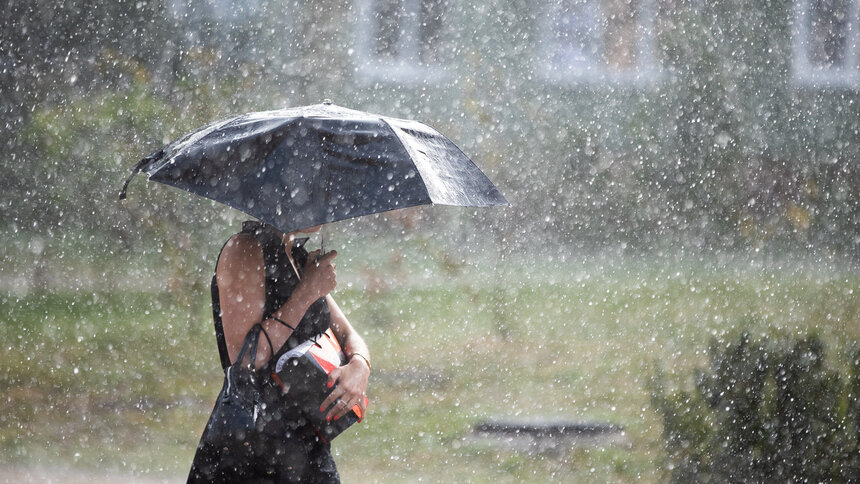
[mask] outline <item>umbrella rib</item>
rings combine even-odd
[[[408,153],[409,150],[397,134],[395,130],[387,121],[383,116],[379,116],[380,121],[385,124],[392,133],[397,141],[406,152]],[[415,170],[424,188],[425,193],[427,193],[427,196],[430,201],[429,205],[436,205],[431,195],[426,182],[420,170],[415,165]]]
[[[197,131],[187,134],[172,144],[180,144],[181,146],[174,148],[171,153],[164,153],[161,160],[163,163],[151,171],[147,171],[148,178],[150,178],[169,166],[175,165],[176,161],[175,154],[180,151],[202,140],[217,130],[222,128],[226,125],[248,115],[238,115],[225,118],[213,122]]]

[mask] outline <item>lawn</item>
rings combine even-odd
[[[853,271],[811,266],[786,268],[770,263],[642,262],[633,258],[580,261],[558,260],[544,268],[514,261],[500,265],[479,259],[460,267],[415,259],[386,258],[373,272],[358,258],[342,260],[343,281],[335,297],[372,347],[374,368],[369,389],[371,404],[367,419],[337,439],[333,447],[344,482],[654,482],[664,479],[660,418],[650,406],[646,384],[657,364],[680,380],[703,361],[710,338],[749,329],[757,333],[820,333],[837,354],[846,343],[860,341],[860,275]],[[102,469],[182,481],[221,382],[206,294],[190,298],[199,302],[189,309],[183,299],[159,290],[0,294],[0,344],[0,457],[6,464],[57,465]],[[624,427],[630,444],[575,448],[562,455],[518,454],[469,440],[471,426],[485,418],[544,417],[614,423]]]

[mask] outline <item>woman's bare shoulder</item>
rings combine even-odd
[[[251,234],[240,233],[231,236],[222,250],[218,263],[219,268],[223,265],[226,267],[248,267],[253,265],[258,265],[262,257],[262,247],[257,239]]]

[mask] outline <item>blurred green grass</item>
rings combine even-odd
[[[745,265],[715,267],[694,263],[667,265],[625,261],[585,266],[559,261],[539,275],[529,265],[509,264],[486,271],[478,262],[446,277],[444,283],[421,284],[422,265],[407,259],[403,265],[378,269],[404,272],[388,284],[347,259],[344,264],[355,277],[338,289],[335,297],[372,348],[374,368],[369,391],[371,403],[367,420],[334,441],[335,456],[345,482],[653,482],[664,479],[660,419],[650,407],[646,384],[656,364],[679,378],[704,361],[709,338],[737,331],[800,333],[817,332],[831,344],[830,353],[860,339],[860,276],[851,272],[767,268]],[[58,463],[183,480],[221,382],[207,296],[199,295],[193,308],[169,293],[117,292],[7,294],[0,296],[0,313],[5,315],[0,331],[0,462],[39,465]],[[581,447],[561,455],[521,455],[467,440],[471,427],[482,419],[508,417],[606,421],[624,426],[630,446]]]

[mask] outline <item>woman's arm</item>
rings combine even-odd
[[[308,260],[304,268],[302,278],[286,302],[266,320],[261,323],[269,335],[273,347],[270,351],[266,352],[269,347],[267,341],[261,341],[264,358],[260,359],[260,350],[258,350],[257,367],[264,365],[287,340],[300,322],[311,305],[317,300],[328,295],[336,286],[335,266],[332,261],[337,255],[336,251],[329,252],[316,261],[317,250],[308,254]]]
[[[347,413],[355,405],[360,406],[363,415],[366,409],[365,397],[370,371],[370,357],[369,348],[361,337],[350,324],[346,317],[329,294],[326,298],[331,312],[331,325],[332,331],[339,342],[348,360],[347,364],[332,371],[328,378],[328,387],[335,387],[320,408],[321,413],[331,406],[325,418],[336,420]]]

